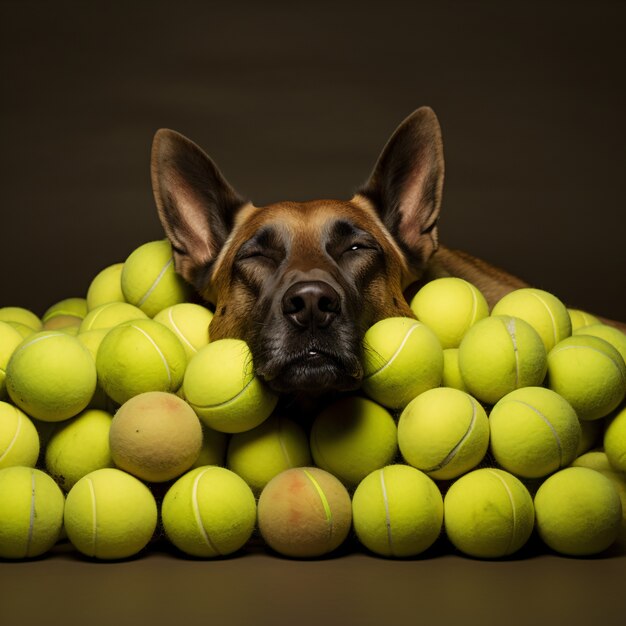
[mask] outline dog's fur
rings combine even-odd
[[[439,122],[431,109],[423,106],[403,121],[387,143],[366,185],[348,201],[324,200],[303,203],[282,202],[259,208],[237,195],[208,156],[190,140],[170,130],[158,130],[152,147],[152,181],[159,215],[174,252],[176,270],[216,309],[210,328],[211,339],[234,337],[244,339],[250,346],[258,374],[277,391],[314,393],[357,388],[362,378],[361,343],[364,332],[373,323],[389,316],[413,316],[406,299],[424,282],[442,276],[459,276],[477,285],[491,305],[511,290],[526,286],[523,281],[483,261],[439,244],[438,227],[444,172],[443,150]]]

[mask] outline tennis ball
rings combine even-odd
[[[523,288],[510,292],[498,301],[491,311],[493,316],[507,315],[523,319],[533,327],[542,339],[547,352],[560,341],[571,335],[572,330],[570,317],[566,307],[557,297],[543,290],[532,288]]]
[[[535,498],[536,526],[539,536],[547,546],[559,553],[575,556],[582,556],[596,554],[604,551],[614,543],[618,536],[622,522],[622,507],[619,495],[611,480],[598,471],[582,467],[569,467],[554,474],[545,480],[538,489]]]
[[[614,327],[599,323],[597,324],[589,325],[578,330],[573,334],[578,335],[594,336],[603,339],[613,346],[620,354],[626,363],[626,334]]]
[[[604,420],[578,420],[581,428],[581,435],[576,455],[577,457],[598,446],[602,439],[604,431]]]
[[[123,263],[116,263],[105,268],[96,275],[91,282],[88,288],[86,296],[87,308],[90,311],[102,305],[117,302],[125,302],[124,296],[121,286],[121,278]]]
[[[443,351],[444,362],[442,380],[442,386],[458,389],[467,392],[467,388],[462,377],[459,364],[459,352],[458,348],[448,348]]]
[[[113,467],[113,461],[109,444],[109,432],[113,415],[101,410],[88,409],[84,411],[74,418],[60,424],[48,441],[45,453],[45,464],[47,472],[51,475],[64,491],[69,491],[77,481],[90,472],[107,467]]]
[[[626,364],[617,350],[607,342],[599,337],[583,335],[574,335],[558,343],[548,354],[547,385],[566,399],[572,406],[581,420],[592,420],[606,416],[620,404],[626,393]]]
[[[87,331],[78,334],[77,337],[82,344],[88,349],[95,363],[97,355],[97,352],[102,341],[110,329],[101,328]],[[93,395],[88,405],[88,408],[106,410],[111,410],[114,405],[113,401],[105,393],[99,381],[98,381]]]
[[[24,340],[15,350],[7,366],[6,379],[7,390],[12,401],[30,416],[46,421],[62,421],[79,413],[87,406],[96,388],[96,370],[94,361],[90,353],[77,338],[58,331],[41,331]]]
[[[510,473],[496,468],[481,468],[464,475],[451,485],[444,498],[444,524],[447,536],[453,545],[464,554],[479,558],[499,558],[513,554],[523,547],[530,537],[534,526],[534,510],[532,497],[522,482]]]
[[[600,320],[595,316],[587,312],[576,309],[568,309],[568,314],[569,312],[572,328],[572,334],[577,330],[586,326],[594,325],[600,323]]]
[[[54,318],[59,316],[64,317],[72,317],[82,319],[87,315],[87,303],[85,298],[75,297],[71,297],[60,301],[50,306],[44,313],[42,317],[42,321],[45,329],[47,323],[48,323]]]
[[[104,560],[125,559],[138,553],[148,544],[156,528],[157,520],[157,507],[154,497],[148,488],[136,478],[116,468],[102,468],[89,473],[76,482],[66,497],[64,524],[68,538],[74,547],[86,556]]]
[[[121,275],[121,287],[126,301],[138,307],[150,317],[156,315],[160,310],[187,300],[190,294],[189,286],[175,271],[171,245],[168,240],[164,239],[146,243],[140,246],[129,255],[124,264]]]
[[[604,433],[604,450],[613,468],[617,471],[626,472],[626,406],[614,416],[610,421]]]
[[[142,311],[136,307],[126,302],[112,302],[110,303],[101,305],[89,311],[81,323],[79,329],[79,333],[83,333],[87,331],[99,329],[110,329],[120,324],[139,319],[146,319],[147,315]]]
[[[184,349],[172,331],[155,321],[148,319],[141,319],[119,325],[109,331],[102,341],[98,350],[96,360],[98,379],[105,393],[118,403],[122,404],[132,397],[141,393],[151,391],[176,392],[181,385],[186,365],[186,357]]]
[[[70,315],[55,315],[43,324],[43,330],[59,330],[74,335],[78,334],[82,319],[78,317]]]
[[[393,557],[410,557],[420,554],[433,544],[441,532],[443,520],[443,500],[439,490],[433,481],[420,471],[407,465],[389,465],[370,474],[359,484],[353,495],[352,504],[353,526],[359,540],[366,548],[379,555]]]
[[[269,547],[280,554],[291,557],[306,558],[323,556],[335,550],[345,541],[351,528],[352,516],[350,495],[341,482],[331,474],[319,468],[310,467],[288,469],[275,476],[263,489],[258,502],[258,522],[260,533]]]
[[[410,306],[419,321],[427,325],[436,335],[444,349],[458,347],[464,334],[475,322],[488,316],[489,310],[486,300],[480,291],[472,284],[460,278],[452,277],[445,277],[428,282],[418,291],[411,301]]]
[[[112,421],[109,436],[112,457],[118,467],[144,480],[152,482],[164,482],[178,477],[190,468],[199,455],[202,444],[202,430],[199,419],[189,405],[174,394],[157,391],[142,393],[127,400],[116,413]]]
[[[256,501],[250,488],[243,479],[230,470],[215,466],[203,466],[188,472],[176,481],[165,495],[162,507],[162,521],[167,538],[182,552],[196,557],[211,558],[229,555],[241,549],[248,541],[253,533],[256,521]]]
[[[27,415],[13,405],[0,401],[0,469],[12,466],[19,466],[34,467],[39,457],[40,441],[38,433],[34,425]]]
[[[577,415],[569,403],[555,392],[541,387],[526,387],[512,392],[503,397],[493,408],[489,417],[491,436],[490,446],[493,457],[502,468],[518,476],[526,478],[541,478],[568,465],[575,459],[581,435],[581,429]]]
[[[42,321],[34,313],[27,309],[20,307],[9,306],[0,308],[0,321],[9,322],[14,322],[22,324],[30,328],[35,331],[40,331],[42,328]]]
[[[203,423],[201,423],[203,435],[202,444],[200,452],[194,463],[192,464],[191,469],[207,465],[214,465],[223,466],[225,463],[228,440],[228,435],[210,428]]]
[[[0,322],[0,399],[6,397],[6,386],[5,382],[6,374],[6,367],[11,356],[23,339],[22,335],[8,323],[4,322]]]
[[[393,417],[385,408],[366,398],[355,396],[347,396],[335,401],[323,409],[314,419],[310,433],[310,444],[314,462],[319,467],[333,474],[349,487],[355,486],[371,472],[392,462],[397,453],[397,429]]]
[[[528,323],[518,318],[507,316],[492,316],[478,322],[468,330],[459,347],[459,365],[464,383],[471,394],[481,401],[493,405],[506,394],[520,387],[540,385],[545,377],[546,369],[546,354],[544,346],[538,334]]]
[[[160,322],[174,332],[182,344],[189,359],[196,354],[199,349],[207,345],[209,341],[209,325],[213,316],[212,312],[205,307],[192,303],[180,303],[162,310],[154,316],[154,320]]]
[[[206,425],[221,432],[236,433],[252,429],[262,423],[273,412],[279,397],[261,382],[256,375],[250,349],[244,341],[236,339],[223,339],[210,343],[201,349],[189,362],[184,376],[183,387],[184,396],[200,418]]]
[[[40,556],[52,548],[60,537],[62,530],[64,506],[64,497],[60,489],[50,477],[40,470],[22,466],[0,469],[0,548],[0,558],[13,559],[22,559]]]
[[[489,425],[487,415],[482,406],[470,395],[457,389],[442,387],[426,391],[410,402],[401,414],[398,424],[398,442],[403,457],[409,464],[435,479],[451,479],[457,477],[478,465],[484,457],[489,445]]]
[[[291,419],[277,415],[272,415],[260,425],[248,431],[232,435],[228,446],[227,457],[227,467],[244,479],[255,493],[259,493],[274,476],[285,470],[293,467],[310,466],[312,462],[308,439],[302,427]]]
[[[396,409],[404,408],[413,398],[426,390],[440,385],[443,371],[443,350],[435,334],[424,324],[411,318],[394,317],[381,320],[368,329],[365,334],[363,344],[364,352],[363,356],[364,376],[362,384],[363,391],[375,401],[389,408]]]
[[[5,322],[1,322],[7,324],[16,330],[20,334],[23,339],[28,337],[38,331],[36,331],[30,327],[18,322],[12,321]]]

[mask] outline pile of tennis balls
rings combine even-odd
[[[0,307],[0,559],[40,557],[60,542],[91,558],[106,560],[132,558],[163,537],[181,553],[198,558],[225,557],[259,541],[279,555],[310,559],[334,552],[350,538],[374,554],[394,558],[418,556],[444,537],[459,553],[478,558],[501,558],[517,553],[533,536],[555,553],[576,556],[597,554],[626,541],[626,335],[584,312],[568,309],[554,295],[538,289],[519,289],[503,297],[491,311],[477,288],[460,278],[441,278],[423,286],[409,304],[416,318],[389,318],[376,323],[365,334],[363,345],[364,380],[360,391],[322,401],[310,420],[299,419],[256,375],[248,345],[237,339],[210,340],[211,310],[195,302],[187,284],[175,273],[170,243],[163,239],[141,245],[125,260],[96,274],[84,297],[67,298],[51,306],[41,317],[20,307]]]

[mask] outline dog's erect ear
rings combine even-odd
[[[162,128],[155,135],[152,148],[151,171],[153,191],[161,223],[172,245],[176,270],[199,291],[204,287],[211,265],[231,231],[236,213],[245,203],[227,182],[215,164],[196,144],[177,132]]]
[[[438,246],[437,222],[441,205],[444,170],[443,148],[439,123],[433,110],[428,107],[421,107],[404,120],[386,144],[366,185],[358,192],[372,202],[385,225],[405,253],[413,278],[418,277],[428,259]]]

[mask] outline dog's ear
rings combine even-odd
[[[153,190],[160,220],[172,245],[176,271],[199,291],[204,291],[212,264],[232,229],[236,213],[245,203],[225,179],[213,161],[196,144],[177,132],[162,128],[155,135],[152,146],[151,173]]]
[[[443,148],[439,123],[433,110],[428,107],[421,107],[404,120],[392,135],[383,150],[366,185],[358,192],[372,202],[383,222],[402,249],[407,259],[412,278],[418,277],[429,258],[438,246],[437,223],[441,204],[444,172]]]

